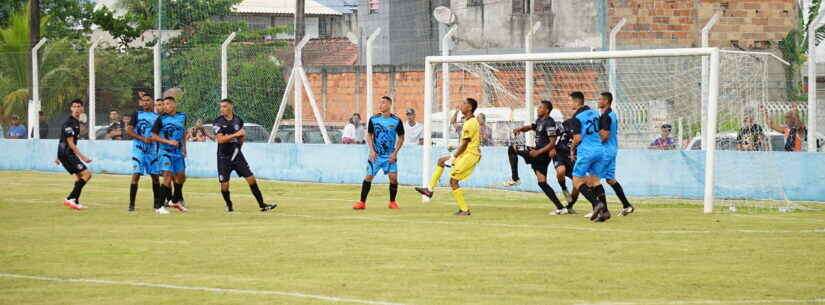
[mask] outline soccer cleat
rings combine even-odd
[[[87,209],[87,207],[79,203],[77,205],[78,209],[82,210]]]
[[[470,216],[471,214],[472,213],[468,210],[469,211],[462,211],[460,210],[456,212],[452,215],[459,216]]]
[[[593,213],[594,212],[591,212],[587,214],[582,217],[587,218],[588,218],[588,219],[592,217]]]
[[[131,206],[129,206],[127,211],[129,212],[133,212],[135,211],[135,207],[130,205]]]
[[[233,207],[229,206],[226,209],[226,211],[227,213],[231,213],[235,212]]]
[[[572,201],[572,197],[568,190],[564,189],[566,190],[562,190],[564,196],[567,202],[571,202]]]
[[[166,214],[170,214],[170,212],[163,207],[157,209],[154,211],[158,214],[162,214],[164,215]]]
[[[186,204],[184,200],[181,200],[178,204],[183,207],[186,208]]]
[[[277,204],[267,204],[260,208],[261,213],[262,212],[266,212],[275,209],[277,206]]]
[[[577,213],[573,208],[568,206],[569,207],[564,208],[567,210],[568,214],[577,214]]]
[[[400,209],[396,201],[393,201],[389,203],[388,208],[391,209]]]
[[[182,212],[187,212],[188,210],[187,208],[182,205],[178,203],[171,203],[169,206],[169,207],[174,208]]]
[[[355,210],[364,210],[366,207],[366,203],[364,202],[357,202],[352,208]]]
[[[553,216],[558,215],[562,215],[569,214],[569,212],[567,208],[561,208],[563,209],[558,209],[549,213],[549,215]]]
[[[521,184],[520,180],[514,180],[510,179],[508,180],[503,182],[502,185],[505,187],[510,187],[517,186]]]
[[[82,209],[80,205],[78,203],[77,204],[75,199],[64,199],[64,203],[63,201],[64,206],[65,206],[71,209],[80,210]]]
[[[635,210],[634,206],[631,205],[626,208],[623,208],[618,211],[619,216],[626,216],[634,212],[635,212]]]
[[[429,188],[415,187],[415,190],[421,194],[427,196],[428,198],[432,198],[434,192],[428,189]]]
[[[600,202],[594,207],[593,212],[590,218],[591,221],[594,221],[602,217],[602,215],[607,209],[605,204]],[[608,214],[609,216],[609,211]]]
[[[599,212],[599,217],[596,218],[595,222],[604,222],[610,219],[611,217],[611,215],[608,209],[605,206],[604,210],[603,208],[600,214]]]

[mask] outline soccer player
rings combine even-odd
[[[269,211],[277,207],[277,204],[268,204],[264,203],[263,197],[252,172],[241,150],[245,137],[246,133],[243,120],[234,113],[234,102],[230,99],[224,99],[220,101],[220,111],[221,115],[214,120],[213,124],[213,128],[218,145],[217,152],[218,179],[220,184],[221,192],[227,207],[227,212],[235,212],[230,198],[229,183],[231,172],[234,171],[246,180],[254,197],[255,197],[262,212]]]
[[[383,96],[379,102],[379,109],[380,113],[375,115],[369,119],[366,140],[370,150],[370,154],[367,166],[367,172],[362,185],[360,200],[352,208],[356,210],[363,210],[366,206],[366,200],[370,190],[372,181],[374,177],[379,171],[383,171],[388,177],[390,181],[389,187],[390,199],[388,208],[393,209],[399,209],[396,198],[398,188],[397,173],[397,156],[404,143],[404,136],[405,132],[402,120],[390,112],[392,101],[391,97]]]
[[[71,114],[61,128],[61,134],[55,163],[63,166],[69,174],[75,175],[77,179],[71,192],[63,202],[64,205],[72,209],[79,210],[87,208],[81,204],[79,200],[82,190],[86,183],[91,179],[92,175],[84,163],[89,163],[93,161],[86,156],[77,148],[77,140],[80,133],[80,123],[79,119],[84,110],[84,103],[79,99],[75,99],[70,104],[70,108]]]
[[[569,214],[575,214],[576,212],[573,208],[579,194],[576,188],[573,189],[572,195],[568,190],[565,177],[572,179],[573,163],[571,159],[570,149],[572,145],[573,135],[571,126],[573,118],[557,125],[560,134],[554,150],[550,152],[555,168],[557,180],[568,203],[566,207]]]
[[[577,91],[570,95],[578,109],[574,115],[571,125],[573,136],[573,144],[571,148],[571,153],[574,158],[575,163],[573,171],[573,184],[580,192],[593,205],[593,212],[590,217],[591,221],[602,222],[610,219],[610,214],[606,207],[606,203],[598,200],[604,196],[604,190],[600,182],[600,176],[605,167],[604,148],[599,131],[602,128],[609,128],[609,126],[600,125],[600,116],[598,112],[584,105],[584,94]]]
[[[478,105],[477,101],[472,98],[468,98],[458,107],[464,117],[460,140],[460,145],[450,157],[443,157],[438,160],[438,164],[428,187],[416,187],[415,190],[422,194],[431,198],[433,195],[433,191],[439,180],[443,172],[445,167],[452,167],[450,175],[450,183],[453,190],[453,194],[460,209],[453,215],[460,216],[470,216],[471,213],[464,199],[463,191],[460,187],[459,182],[465,180],[470,177],[481,157],[480,148],[480,124],[474,116],[474,112]]]
[[[135,211],[135,201],[140,177],[145,174],[150,175],[152,182],[152,187],[154,202],[154,206],[157,206],[161,199],[159,195],[160,190],[157,145],[153,142],[151,130],[159,115],[153,111],[154,106],[151,97],[144,95],[140,96],[139,104],[142,110],[138,110],[132,116],[132,121],[126,128],[126,134],[133,138],[132,153],[133,169],[133,173],[131,181],[128,212]]]
[[[182,188],[186,178],[185,173],[185,158],[187,153],[187,149],[185,136],[186,132],[186,115],[176,111],[176,101],[174,97],[165,97],[163,103],[163,108],[164,114],[158,118],[152,128],[152,135],[153,141],[160,143],[159,156],[160,170],[164,178],[163,184],[160,187],[162,199],[171,198],[171,203],[169,206],[183,212],[188,211],[182,203],[183,199]],[[169,214],[169,212],[161,205],[155,204],[157,214]],[[171,188],[174,181],[174,195]]]
[[[620,216],[626,216],[635,211],[635,209],[628,201],[620,184],[615,178],[616,159],[618,150],[618,138],[617,134],[618,128],[618,117],[612,110],[613,94],[608,92],[601,93],[598,105],[602,112],[600,121],[603,125],[599,133],[604,146],[605,169],[602,176],[611,187],[622,203],[622,207],[618,212]],[[601,197],[599,200],[606,203],[606,197]],[[604,196],[602,191],[599,196]]]
[[[554,190],[547,183],[547,173],[549,165],[551,161],[550,152],[554,150],[558,132],[555,121],[549,115],[553,108],[551,101],[542,100],[537,110],[537,118],[534,124],[520,127],[513,130],[514,135],[532,130],[535,130],[535,147],[529,147],[518,145],[512,145],[508,147],[508,154],[511,171],[512,176],[510,180],[504,182],[504,186],[512,186],[519,185],[520,181],[518,173],[518,156],[522,156],[527,164],[530,164],[536,176],[539,186],[548,198],[555,205],[556,210],[550,213],[550,215],[562,215],[568,213],[567,209],[561,203],[557,197]]]

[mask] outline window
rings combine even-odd
[[[318,28],[319,38],[330,38],[332,35],[333,19],[329,17],[320,17],[319,20]]]
[[[513,15],[531,14],[530,13],[531,2],[535,2],[533,5],[533,12],[536,13],[550,12],[552,8],[552,0],[512,0],[512,4]]]
[[[369,14],[376,14],[379,12],[380,6],[380,1],[382,0],[369,0]]]
[[[467,7],[482,6],[483,6],[483,0],[468,0],[467,3]]]
[[[515,15],[521,15],[526,13],[526,7],[530,7],[529,6],[528,0],[513,0],[512,5],[512,14]]]

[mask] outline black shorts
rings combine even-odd
[[[249,166],[242,153],[237,154],[234,159],[235,160],[230,160],[230,158],[218,157],[217,159],[218,175],[219,182],[224,183],[228,182],[230,180],[231,172],[234,171],[241,177],[248,177],[253,176],[253,174],[249,167]]]
[[[68,173],[74,175],[88,169],[86,166],[75,154],[71,154],[67,154],[58,156],[58,160],[60,161],[62,166],[65,168]]]
[[[551,159],[548,154],[544,154],[541,156],[535,158],[530,156],[531,151],[536,149],[532,147],[518,145],[514,147],[517,154],[523,158],[527,164],[531,165],[532,169],[541,173],[542,175],[547,176],[547,172]]]
[[[570,157],[569,153],[565,152],[561,153],[557,152],[556,156],[552,159],[556,168],[565,167],[565,175],[572,179],[573,163]]]

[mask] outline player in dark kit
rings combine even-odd
[[[569,214],[577,214],[573,207],[579,196],[578,189],[573,188],[572,195],[568,190],[565,177],[572,179],[572,174],[574,166],[571,156],[571,149],[573,140],[572,125],[574,119],[568,119],[562,124],[558,125],[560,135],[556,144],[554,151],[550,152],[555,166],[557,182],[561,187],[566,199],[568,203],[566,207]]]
[[[220,184],[221,192],[227,207],[227,212],[234,212],[234,208],[230,198],[229,183],[231,172],[234,171],[248,182],[251,191],[258,203],[260,210],[263,212],[269,211],[277,207],[277,204],[265,204],[261,193],[254,176],[241,150],[246,133],[242,119],[234,113],[234,102],[229,99],[224,99],[220,101],[220,111],[221,115],[214,120],[213,124],[213,128],[218,145],[217,152],[217,161],[218,179]]]
[[[154,202],[154,206],[158,205],[161,199],[160,194],[159,171],[157,144],[153,142],[151,131],[152,127],[159,116],[153,109],[154,104],[150,96],[145,95],[141,95],[139,101],[141,109],[135,112],[132,116],[132,121],[126,128],[126,134],[133,138],[132,152],[133,172],[130,188],[130,200],[128,210],[131,212],[135,210],[135,201],[138,188],[138,183],[142,175],[147,174],[151,176]]]
[[[559,215],[568,214],[567,210],[561,203],[557,197],[554,190],[547,183],[547,176],[548,168],[551,162],[550,152],[554,150],[558,133],[557,127],[555,122],[549,115],[553,108],[552,103],[546,100],[541,102],[537,110],[538,117],[534,124],[521,127],[513,130],[514,135],[532,130],[535,130],[536,146],[534,147],[515,145],[508,147],[509,162],[512,176],[510,180],[504,183],[505,186],[512,186],[519,185],[520,181],[518,173],[518,156],[523,157],[526,163],[530,164],[536,176],[539,186],[545,194],[555,206],[556,210],[550,213],[550,215]]]
[[[390,112],[392,101],[391,97],[383,96],[379,102],[379,113],[370,118],[368,125],[367,143],[369,147],[370,155],[367,165],[367,173],[362,183],[362,187],[360,199],[352,208],[356,210],[362,210],[366,208],[366,200],[370,190],[372,181],[374,177],[379,171],[383,171],[388,177],[390,181],[389,189],[390,195],[389,209],[400,209],[396,201],[396,197],[398,188],[397,173],[397,157],[398,153],[404,144],[404,135],[405,133],[402,120]]]
[[[76,99],[70,103],[71,114],[61,128],[61,134],[58,147],[56,164],[60,164],[66,169],[69,174],[75,175],[77,179],[71,192],[63,202],[64,205],[72,209],[81,210],[87,208],[78,201],[82,191],[86,183],[91,179],[92,175],[84,163],[89,163],[93,161],[80,152],[77,146],[77,140],[80,133],[80,124],[79,119],[84,110],[83,101]]]
[[[160,143],[159,158],[160,166],[160,170],[164,178],[163,185],[160,186],[162,202],[169,198],[171,201],[170,207],[177,209],[183,212],[187,211],[182,202],[183,198],[182,188],[186,177],[185,175],[186,139],[185,135],[186,115],[176,111],[176,100],[172,97],[165,97],[163,104],[163,113],[155,122],[152,128],[152,135],[153,141]],[[163,206],[156,203],[155,207],[157,214],[170,214]],[[174,180],[174,195],[172,192],[172,186]]]

